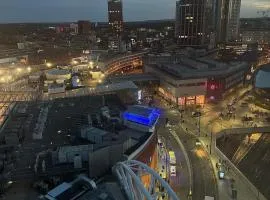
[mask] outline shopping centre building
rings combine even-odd
[[[268,63],[269,64],[262,65],[258,71],[256,73],[254,86],[256,94],[257,94],[261,97],[269,99],[270,95],[269,90],[270,92],[270,64]]]
[[[230,91],[235,87],[244,83],[247,71],[249,70],[249,65],[244,62],[236,62],[222,63],[214,60],[214,59],[206,57],[202,57],[191,59],[184,56],[179,56],[164,62],[154,62],[156,56],[158,61],[160,56],[151,54],[146,57],[144,64],[144,72],[152,74],[160,79],[160,83],[158,91],[163,97],[171,102],[181,106],[192,105],[194,104],[201,105],[209,101],[220,100]],[[150,55],[151,59],[148,58]],[[147,61],[151,60],[151,62]]]

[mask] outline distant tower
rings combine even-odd
[[[78,24],[78,33],[83,35],[85,34],[89,34],[91,30],[91,25],[89,21],[79,20],[77,24]]]
[[[233,41],[237,40],[239,36],[239,32],[240,14],[241,0],[217,0],[217,31],[218,41],[220,42],[224,42]]]
[[[111,29],[112,33],[117,34],[115,35],[120,36],[123,30],[123,22],[122,1],[120,0],[108,0],[108,17],[109,25]]]
[[[214,22],[215,10],[213,2],[215,0],[178,0],[176,3],[176,8],[175,31],[175,36],[177,39],[178,45],[182,46],[205,47],[209,44],[210,40],[210,36],[214,30]]]

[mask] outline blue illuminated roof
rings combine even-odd
[[[158,118],[160,114],[158,109],[146,107],[144,106],[135,105],[137,106],[130,106],[126,112],[124,112],[123,116],[126,120],[140,124],[147,126],[151,126],[155,123]]]

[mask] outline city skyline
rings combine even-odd
[[[75,1],[67,0],[60,0],[54,1],[50,0],[39,2],[32,0],[26,0],[22,2],[18,0],[8,0],[10,1],[1,2],[0,23],[32,22],[53,22],[76,21],[81,19],[93,21],[107,21],[107,0],[99,1],[101,0],[90,0],[92,1],[84,0]],[[175,10],[176,0],[149,0],[145,1],[139,0],[127,0],[123,2],[123,9],[124,21],[137,21],[148,20],[171,19],[175,19]],[[263,15],[257,13],[258,10],[266,10],[270,8],[270,6],[267,0],[261,0],[257,1],[253,0],[242,0],[240,16],[243,17],[259,17]]]

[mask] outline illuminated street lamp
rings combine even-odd
[[[72,64],[76,65],[77,63],[78,65],[78,61],[74,60],[73,59]]]
[[[47,67],[51,67],[52,65],[53,64],[49,62],[47,63],[46,64]]]
[[[98,83],[102,83],[102,80],[100,79],[99,78]]]
[[[28,72],[30,72],[31,71],[31,67],[27,67]]]

